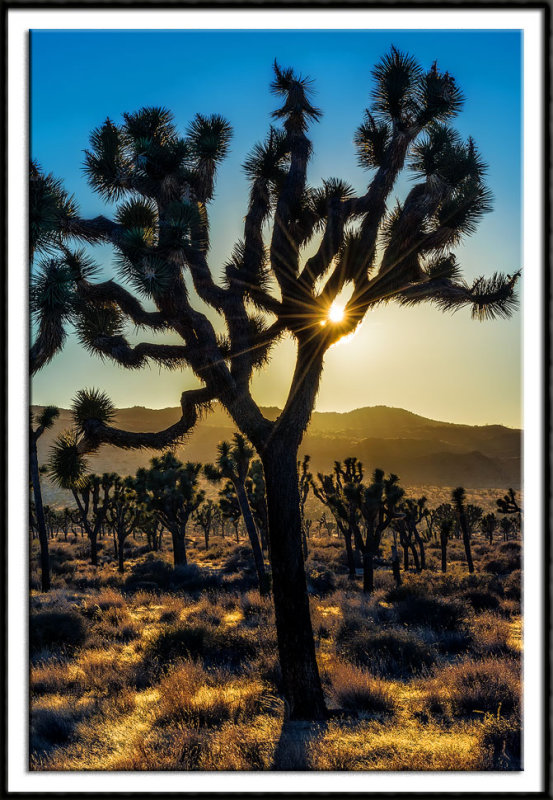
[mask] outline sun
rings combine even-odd
[[[344,307],[333,303],[330,307],[328,314],[329,321],[336,323],[341,322],[344,318]]]

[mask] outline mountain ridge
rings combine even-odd
[[[368,406],[347,412],[314,412],[298,455],[310,454],[312,472],[328,472],[336,461],[354,455],[362,461],[367,472],[377,467],[397,473],[402,482],[409,485],[464,486],[468,488],[519,488],[521,484],[521,458],[522,430],[497,424],[478,426],[433,420],[403,409],[385,406]],[[176,448],[177,456],[185,461],[214,461],[218,442],[231,437],[235,427],[227,412],[218,405],[201,419],[184,444]],[[116,409],[115,425],[132,430],[154,431],[167,427],[180,417],[180,408],[149,409],[143,406]],[[96,453],[89,456],[90,469],[95,472],[116,471],[123,475],[133,474],[139,466],[147,465],[154,451],[123,451],[112,446],[104,446]],[[42,464],[47,460],[49,447],[57,435],[72,424],[70,409],[60,409],[60,416],[53,427],[39,439],[39,459]],[[275,419],[281,410],[273,406],[260,409],[268,418]],[[34,413],[44,406],[31,406]]]

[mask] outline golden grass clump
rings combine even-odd
[[[159,724],[179,721],[201,727],[211,727],[230,720],[235,723],[247,721],[275,703],[275,699],[263,682],[250,678],[230,678],[220,671],[206,673],[197,662],[187,661],[175,668],[159,685],[160,698],[156,711],[156,719]]]
[[[329,664],[327,668],[332,688],[330,694],[332,704],[348,712],[364,714],[388,714],[394,712],[394,704],[393,695],[389,685],[369,674],[369,672],[356,665],[340,660],[335,660]]]
[[[361,722],[348,727],[338,722],[331,722],[320,737],[309,745],[309,768],[316,770],[387,770],[392,771],[411,770],[477,770],[486,768],[486,755],[478,745],[478,737],[475,729],[448,731],[434,725],[401,727],[394,723]]]

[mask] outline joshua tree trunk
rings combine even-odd
[[[41,576],[41,588],[43,592],[49,591],[50,587],[50,572],[48,542],[48,537],[44,515],[40,482],[36,442],[31,431],[30,440],[30,467],[35,503],[36,520],[40,546]]]
[[[186,523],[176,527],[172,527],[171,531],[172,537],[174,566],[186,566],[187,562],[185,538],[185,533]]]
[[[90,543],[90,550],[91,564],[96,567],[98,563],[97,550],[97,533],[93,531],[89,533]]]
[[[403,563],[403,568],[405,572],[407,572],[409,568],[409,548],[407,544],[402,543],[403,555],[404,556]]]
[[[124,538],[118,538],[118,570],[120,573],[124,573]]]
[[[412,553],[416,572],[420,572],[421,570],[421,566],[419,560],[418,554],[415,546],[414,543],[410,542],[409,547]]]
[[[392,567],[392,571],[396,586],[400,586],[402,582],[400,568],[400,561],[399,556],[396,545],[392,545],[392,553],[391,557]]]
[[[425,570],[426,568],[425,550],[424,545],[422,538],[418,532],[416,526],[413,527],[413,532],[416,543],[419,549],[420,555],[420,570]]]
[[[344,529],[343,532],[345,543],[347,559],[348,569],[348,577],[351,579],[355,579],[356,575],[355,559],[352,544],[352,538],[351,531]]]
[[[252,549],[253,553],[260,594],[265,596],[269,591],[269,582],[265,567],[257,531],[243,484],[238,481],[235,485],[238,501]]]
[[[274,440],[262,455],[265,474],[269,524],[269,537],[272,562],[273,591],[279,655],[288,706],[287,711],[290,719],[325,719],[327,715],[316,659],[302,550],[297,467],[297,447],[291,446],[281,440],[277,444]]]
[[[470,537],[470,533],[465,515],[463,512],[460,516],[460,524],[462,533],[463,543],[465,551],[468,569],[468,570],[471,575],[474,571],[474,567],[472,558]]]
[[[374,590],[374,573],[373,550],[366,550],[363,554],[363,591],[366,593],[372,593]]]

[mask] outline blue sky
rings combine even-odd
[[[78,199],[83,215],[114,214],[88,187],[81,167],[90,131],[109,117],[119,123],[122,113],[150,105],[164,105],[173,111],[178,126],[183,130],[196,112],[223,114],[235,129],[230,155],[220,168],[211,216],[212,243],[210,261],[215,272],[225,262],[240,231],[246,207],[246,184],[240,166],[252,145],[265,136],[276,101],[268,90],[273,59],[314,78],[315,102],[325,113],[321,121],[310,129],[314,150],[309,176],[313,185],[330,176],[343,177],[361,193],[371,176],[358,168],[351,138],[370,100],[372,66],[393,45],[414,55],[426,69],[435,60],[453,75],[466,96],[465,107],[453,124],[463,136],[472,135],[489,166],[488,182],[495,196],[494,211],[483,219],[477,233],[456,251],[468,279],[497,270],[509,272],[521,267],[521,35],[510,31],[33,31],[31,35],[31,152],[47,172],[53,172]],[[317,408],[340,410],[379,403],[401,406],[429,416],[463,422],[520,424],[520,313],[508,322],[476,323],[465,310],[449,318],[428,307],[408,310],[391,306],[373,313],[353,340],[330,351]],[[33,381],[33,401],[67,406],[76,390],[92,383],[107,389],[118,406],[140,404],[157,407],[175,405],[182,389],[194,383],[193,377],[161,372],[128,374],[113,365],[99,363],[72,342]],[[292,344],[284,342],[272,367],[255,381],[256,397],[264,404],[282,404],[289,379]],[[427,350],[429,371],[424,379],[413,361],[422,346]],[[393,364],[389,377],[376,387],[365,375]],[[97,259],[110,274],[110,249],[94,248]],[[408,175],[398,183],[396,195],[402,197],[410,183]],[[440,380],[447,368],[448,381]],[[336,372],[342,371],[337,387]]]

